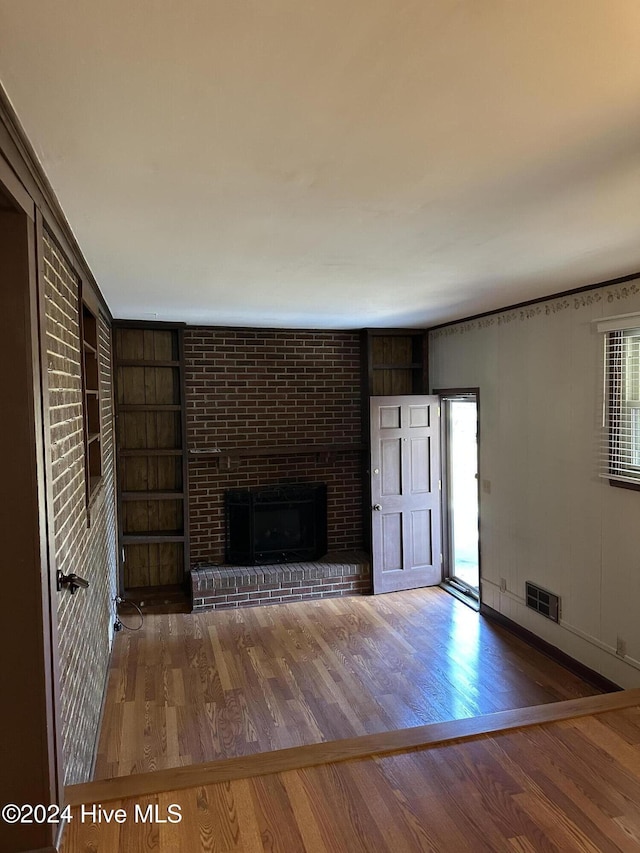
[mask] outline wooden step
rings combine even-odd
[[[452,742],[580,717],[588,716],[640,705],[640,688],[563,701],[475,717],[436,723],[393,731],[233,758],[69,786],[65,787],[65,803],[73,806],[85,803],[104,802],[190,788],[244,778],[248,778],[333,763],[413,750],[439,747]]]

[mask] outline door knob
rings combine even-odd
[[[380,504],[376,504],[373,506],[373,510],[376,511],[382,511],[382,507]]]

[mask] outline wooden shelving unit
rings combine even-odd
[[[122,594],[134,600],[177,601],[183,605],[188,590],[187,575],[189,568],[187,462],[185,442],[184,373],[181,326],[166,324],[116,323],[114,327],[119,514],[119,528]]]
[[[365,546],[370,547],[371,527],[368,520],[371,503],[370,462],[370,396],[427,395],[429,386],[427,335],[425,330],[397,329],[364,329],[361,333],[361,379],[362,469],[364,522],[363,535]]]
[[[361,340],[363,375],[363,390],[367,399],[371,396],[390,396],[410,394],[428,394],[427,336],[425,330],[363,329]]]

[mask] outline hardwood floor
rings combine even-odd
[[[101,779],[339,739],[595,694],[599,691],[437,588],[379,596],[334,599],[198,614],[153,614],[146,617],[143,631],[117,635],[94,778]]]
[[[81,806],[76,806],[65,834],[63,853],[110,853],[117,851],[169,850],[179,853],[282,851],[286,853],[446,853],[496,851],[528,853],[590,853],[640,850],[640,723],[639,690],[598,697],[599,707],[591,715],[540,724],[523,723],[527,728],[509,727],[495,733],[438,741],[400,753],[375,756],[242,778],[222,779],[189,788],[109,802],[103,809],[123,809],[124,823],[94,823],[81,817]],[[138,817],[157,806],[158,817],[181,816],[180,823],[142,822]]]

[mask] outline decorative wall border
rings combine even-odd
[[[460,335],[476,330],[509,324],[517,321],[521,322],[542,316],[549,316],[572,308],[578,310],[599,303],[612,304],[640,294],[640,275],[633,280],[614,285],[603,285],[599,288],[556,297],[518,308],[510,309],[441,327],[429,331],[430,339],[433,340],[454,335]]]

